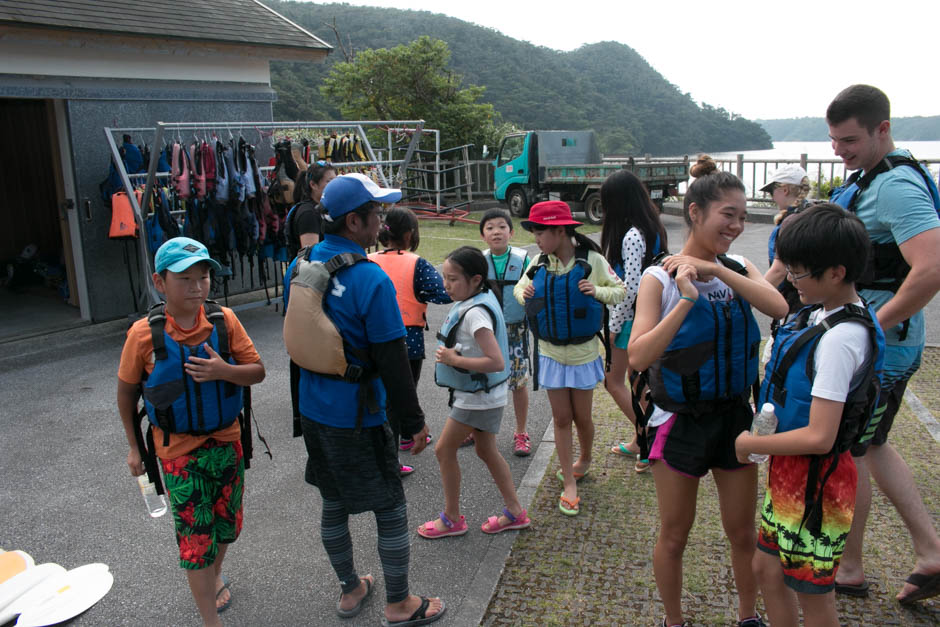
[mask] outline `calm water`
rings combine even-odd
[[[787,159],[799,159],[800,155],[806,153],[810,159],[830,159],[835,158],[829,142],[774,142],[774,148],[765,150],[742,151],[745,159],[763,159],[772,160],[776,158]],[[917,158],[922,159],[940,160],[940,141],[897,141],[896,147],[909,149]],[[738,152],[722,152],[720,153],[710,153],[717,158],[735,158]]]

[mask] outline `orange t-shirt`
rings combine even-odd
[[[154,369],[154,360],[151,330],[146,317],[135,322],[128,331],[119,366],[118,378],[126,383],[137,385],[142,381],[144,372],[148,374]],[[209,435],[197,435],[181,433],[169,433],[169,446],[163,446],[164,433],[158,427],[153,426],[156,454],[163,459],[172,459],[189,453],[202,445],[210,438],[224,442],[237,441],[241,435],[239,423],[235,421],[232,425],[216,431]],[[231,309],[222,306],[232,357],[237,364],[246,364],[260,362],[261,358],[239,320]],[[170,314],[166,313],[165,331],[177,342],[193,345],[206,341],[212,333],[213,325],[206,317],[204,309],[200,308],[195,325],[188,329],[181,328]]]

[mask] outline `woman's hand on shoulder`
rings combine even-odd
[[[697,299],[699,294],[693,283],[696,280],[701,280],[695,267],[690,264],[684,264],[677,267],[675,280],[681,296],[686,298]]]
[[[696,275],[693,279],[703,282],[711,280],[718,273],[718,266],[716,263],[704,260],[692,256],[679,254],[677,255],[672,255],[664,259],[663,264],[664,269],[669,273],[677,272],[678,268],[683,265],[690,265],[695,269]]]

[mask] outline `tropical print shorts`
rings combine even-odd
[[[508,386],[511,391],[526,386],[528,379],[528,370],[527,365],[528,355],[527,326],[525,322],[507,324],[508,347],[511,366]]]
[[[161,461],[164,473],[164,481],[173,514],[180,557],[180,566],[185,569],[197,570],[213,565],[220,545],[234,542],[242,529],[243,519],[242,503],[245,468],[241,441],[219,442],[210,438],[205,444],[186,455]]]
[[[806,487],[809,475],[810,457],[801,455],[793,456],[772,456],[764,504],[762,509],[757,548],[780,558],[786,585],[798,593],[825,594],[834,589],[836,574],[854,514],[856,492],[857,470],[850,454],[847,450],[839,456],[836,468],[825,482],[817,515],[804,520]],[[823,476],[831,464],[831,458],[820,463],[819,476]],[[821,498],[816,488],[816,499]]]

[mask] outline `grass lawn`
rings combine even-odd
[[[487,248],[480,235],[478,223],[455,222],[452,227],[447,221],[439,220],[419,220],[420,244],[417,253],[436,266],[442,264],[447,254],[460,246],[469,245],[483,249]],[[512,241],[513,245],[524,247],[536,243],[531,233],[521,228],[519,219],[513,218],[513,225],[515,229]],[[596,225],[585,224],[577,229],[585,235],[601,231],[601,225]],[[467,217],[474,220],[479,220],[483,212],[473,212]]]

